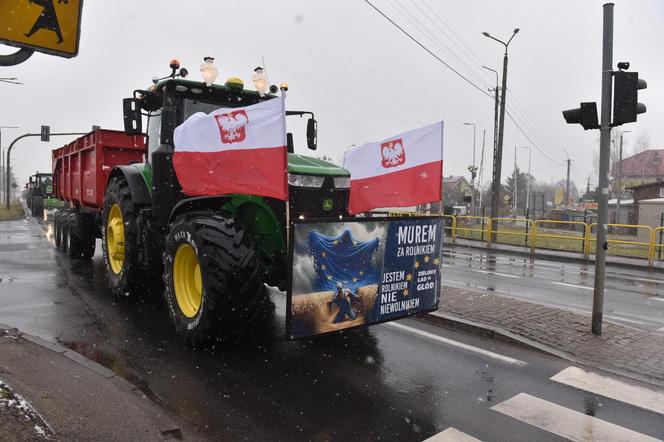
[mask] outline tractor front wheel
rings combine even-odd
[[[33,202],[32,215],[37,218],[42,220],[44,213],[44,208],[43,197],[41,196],[37,196],[33,197]]]
[[[263,283],[264,274],[262,262],[254,242],[245,232],[241,225],[233,219],[210,213],[178,217],[171,225],[164,254],[164,273],[165,295],[169,311],[177,330],[190,345],[200,344],[213,336],[220,337],[253,317],[255,312],[265,305],[266,293]]]

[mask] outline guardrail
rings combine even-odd
[[[458,238],[483,242],[490,248],[494,237],[495,243],[530,247],[531,254],[540,249],[563,251],[579,253],[581,258],[588,259],[593,251],[592,244],[596,242],[596,236],[593,232],[597,224],[578,221],[546,220],[542,219],[533,221],[525,218],[494,218],[464,215],[443,215],[446,221],[444,230],[454,243]],[[618,256],[647,259],[649,266],[653,266],[654,262],[664,260],[664,227],[654,227],[646,225],[614,224],[607,224],[609,253]],[[401,212],[398,216],[414,216],[423,214],[414,212]],[[635,232],[634,236],[611,232],[619,229],[623,232]]]

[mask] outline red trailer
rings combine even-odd
[[[68,202],[70,207],[83,207],[97,211],[101,211],[109,175],[115,166],[131,164],[133,162],[145,162],[146,146],[145,136],[139,135],[127,135],[121,131],[97,129],[56,150],[52,150],[54,196]]]

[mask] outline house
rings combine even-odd
[[[640,214],[640,206],[643,201],[656,199],[659,198],[664,198],[664,181],[655,181],[630,187],[626,189],[632,193],[633,204],[632,208],[633,218],[633,224],[646,224],[644,220],[641,219]],[[656,222],[655,226],[659,226],[659,221]],[[662,180],[664,177],[658,178]]]
[[[443,197],[445,206],[465,206],[470,204],[470,198],[472,194],[472,189],[468,181],[462,176],[451,176],[443,177]]]
[[[610,199],[608,202],[608,215],[609,223],[614,224],[636,224],[637,215],[634,210],[634,201],[631,199],[621,200],[620,205],[620,210],[618,213],[617,199]]]
[[[639,210],[638,214],[639,218],[639,224],[644,225],[651,226],[653,231],[658,227],[664,225],[664,197],[660,197],[656,198],[652,198],[639,201]],[[640,241],[644,242],[648,242],[649,240],[650,231],[644,228],[640,228],[638,236]],[[661,241],[662,234],[658,234],[656,240]]]
[[[622,176],[622,187],[627,188],[649,183],[664,179],[664,149],[649,149],[622,160],[622,172],[620,169],[620,162],[614,163],[612,169],[612,176],[615,183],[618,178]]]
[[[444,175],[442,184],[443,188],[443,204],[446,209],[445,213],[451,214],[453,211],[452,207],[458,207],[462,206],[470,208],[470,198],[472,194],[472,189],[468,181],[462,176],[453,176],[451,175],[446,177]],[[439,203],[436,202],[420,206],[420,211],[427,213],[438,213],[439,209]],[[476,198],[479,198],[479,193],[476,193]],[[479,201],[475,204],[479,205]]]

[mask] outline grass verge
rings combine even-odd
[[[17,204],[10,205],[10,207],[8,211],[3,204],[0,208],[0,221],[14,220],[24,218],[25,214],[21,205]]]

